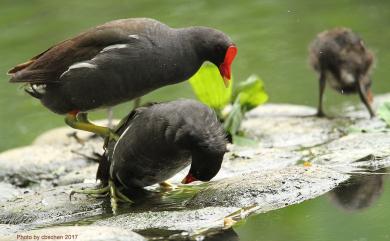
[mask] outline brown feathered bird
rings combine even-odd
[[[326,81],[330,87],[343,94],[358,93],[362,101],[368,110],[371,117],[376,116],[371,106],[373,98],[370,88],[372,81],[370,77],[370,71],[373,65],[374,59],[373,53],[367,49],[362,39],[355,33],[349,29],[340,27],[319,33],[311,44],[309,49],[310,55],[310,62],[315,71],[319,72],[319,93],[318,116],[324,116],[323,107],[323,94],[325,89]]]

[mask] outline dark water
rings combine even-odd
[[[46,130],[63,125],[63,117],[51,113],[38,102],[26,94],[16,85],[8,84],[5,74],[10,67],[24,61],[55,43],[78,33],[90,27],[113,19],[133,17],[150,17],[158,19],[172,26],[179,27],[190,25],[204,25],[218,28],[229,34],[235,41],[239,49],[239,53],[233,67],[235,80],[240,81],[254,72],[263,78],[272,102],[286,102],[316,106],[317,86],[316,76],[307,63],[307,46],[317,33],[326,29],[337,26],[347,26],[360,33],[378,58],[373,77],[374,83],[373,87],[374,93],[389,92],[390,83],[387,79],[390,63],[389,44],[390,0],[330,0],[326,1],[294,0],[235,1],[231,0],[167,0],[163,1],[141,0],[82,1],[72,0],[63,1],[47,0],[0,0],[0,74],[0,125],[0,151],[30,143],[38,135]],[[343,197],[337,198],[336,194],[328,195],[293,206],[251,218],[244,224],[223,234],[221,240],[265,240],[272,241],[339,240],[374,241],[389,240],[390,210],[390,200],[389,183],[385,176],[371,176],[383,179],[383,183],[372,185],[372,189],[383,188],[383,192],[379,190],[364,208],[355,203],[353,208],[346,208],[348,204],[347,199],[355,200],[363,198],[360,194],[355,198]],[[148,95],[145,100],[161,101],[183,97],[194,97],[187,82],[177,85],[163,88]],[[350,97],[340,96],[330,91],[326,93],[325,105],[328,110],[342,101],[358,101],[358,96]],[[129,111],[129,104],[123,104],[115,109],[116,117],[122,117]],[[95,119],[107,116],[103,110],[90,116]],[[352,183],[344,187],[353,187]],[[150,230],[149,235],[156,234]]]
[[[248,218],[244,225],[234,228],[241,240],[262,241],[372,241],[390,240],[390,232],[389,228],[390,220],[390,184],[389,173],[382,175],[377,174],[367,175],[358,175],[347,181],[331,192],[313,200],[309,200],[297,205]],[[387,171],[381,170],[382,173]]]

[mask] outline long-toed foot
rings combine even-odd
[[[129,203],[133,203],[133,201],[132,201],[118,190],[116,186],[112,180],[109,180],[109,187],[111,199],[110,199],[112,211],[115,216],[117,214],[118,206],[118,201],[120,202]]]
[[[112,180],[109,180],[108,185],[104,187],[100,188],[96,188],[76,189],[71,191],[70,195],[70,199],[75,193],[90,195],[98,198],[105,197],[109,195],[110,195],[110,201],[113,214],[117,214],[118,206],[118,202],[129,203],[134,203],[129,198],[120,192]]]
[[[318,112],[317,110],[316,116],[319,117],[326,117],[325,113],[324,112],[319,110]]]
[[[80,194],[90,195],[94,197],[104,197],[108,195],[109,193],[109,187],[107,184],[107,186],[100,188],[94,188],[76,189],[72,190],[69,196],[70,201],[72,197],[72,196],[77,193]]]
[[[67,124],[73,128],[82,130],[94,133],[99,135],[105,138],[106,137],[113,140],[117,141],[120,137],[114,133],[114,131],[107,127],[99,126],[94,124],[89,121],[87,117],[87,113],[77,112],[71,112],[66,115],[65,120],[66,124]]]

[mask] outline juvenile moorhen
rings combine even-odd
[[[366,48],[361,38],[349,29],[345,28],[336,28],[319,33],[311,44],[309,49],[310,53],[310,62],[315,71],[319,72],[319,102],[317,116],[324,116],[322,105],[325,86],[326,82],[335,90],[343,94],[358,93],[362,101],[368,110],[371,117],[376,116],[371,106],[373,99],[370,88],[371,84],[370,72],[374,59],[373,53]]]
[[[131,190],[137,189],[163,182],[191,164],[189,172],[182,182],[186,184],[197,180],[208,181],[214,177],[220,169],[224,154],[227,152],[226,146],[227,142],[224,131],[214,111],[198,101],[181,99],[169,102],[140,107],[131,112],[117,127],[115,132],[120,138],[116,141],[112,139],[107,142],[106,150],[101,159],[96,178],[101,180],[104,188],[92,190],[75,190],[74,193],[101,194],[110,191],[112,207],[115,213],[117,200],[131,201],[117,190],[116,185]]]
[[[113,134],[110,129],[93,125],[88,121],[86,112],[101,107],[112,106],[144,95],[160,87],[184,81],[191,77],[205,61],[209,61],[218,66],[226,86],[228,85],[231,74],[231,65],[237,52],[237,48],[229,37],[222,32],[215,29],[204,27],[172,28],[154,19],[142,18],[132,18],[112,21],[88,30],[72,38],[55,45],[24,63],[17,65],[8,72],[11,77],[10,82],[17,83],[25,83],[27,92],[34,97],[39,99],[48,109],[59,114],[66,114],[66,123],[75,128],[90,131],[105,136]]]

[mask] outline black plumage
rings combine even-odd
[[[184,99],[137,108],[126,117],[115,133],[120,137],[118,141],[110,140],[107,145],[106,151],[103,156],[98,171],[97,178],[107,183],[110,178],[118,185],[128,188],[140,188],[162,182],[168,179],[190,164],[191,168],[184,183],[188,183],[195,180],[208,181],[218,173],[225,153],[227,151],[225,133],[213,110],[197,101]]]
[[[132,18],[113,21],[93,28],[73,38],[64,41],[52,47],[28,61],[15,67],[8,72],[11,76],[10,82],[21,83],[27,83],[27,91],[33,96],[40,99],[43,104],[52,111],[59,114],[84,112],[101,107],[112,106],[142,96],[151,91],[161,87],[183,81],[191,77],[200,67],[204,61],[209,61],[218,66],[224,79],[230,79],[230,66],[236,53],[236,48],[230,38],[220,31],[207,27],[172,28],[156,20],[144,18]]]
[[[362,101],[367,108],[371,116],[375,115],[370,103],[372,102],[371,85],[370,71],[373,65],[374,57],[371,51],[367,49],[362,40],[357,34],[346,28],[337,28],[319,33],[310,46],[310,62],[315,71],[319,72],[319,78],[320,86],[319,91],[320,93],[318,109],[318,115],[323,117],[324,113],[322,107],[322,97],[324,92],[326,81],[330,87],[343,94],[358,93]]]

